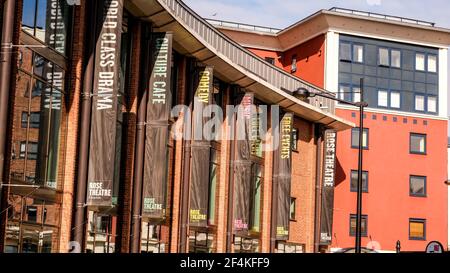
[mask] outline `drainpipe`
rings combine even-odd
[[[87,61],[87,65],[85,71],[83,85],[82,97],[80,113],[80,139],[79,146],[78,167],[76,189],[76,195],[73,232],[73,240],[80,245],[81,252],[84,251],[84,238],[86,211],[86,190],[87,186],[88,164],[89,145],[90,137],[90,125],[91,103],[91,93],[93,86],[93,77],[95,65],[96,32],[90,34],[91,36],[88,43],[86,52],[89,57]],[[91,10],[90,18],[96,18],[97,10],[97,5],[90,6]],[[93,30],[97,30],[97,20],[95,19],[90,22]]]
[[[3,14],[3,20],[0,53],[0,212],[2,207],[2,198],[3,184],[7,179],[4,178],[5,156],[6,141],[8,122],[8,116],[10,85],[11,78],[12,58],[13,51],[12,48],[13,41],[16,0],[7,0],[2,3],[4,5]]]
[[[320,244],[320,209],[321,203],[320,205],[321,199],[320,200],[321,193],[320,195],[321,187],[321,166],[322,144],[322,126],[316,123],[314,126],[316,141],[316,170],[315,193],[315,199],[314,216],[315,214],[314,221],[314,253],[318,253]]]
[[[142,33],[143,40],[142,38],[141,52],[142,56],[141,69],[141,79],[138,98],[139,99],[136,129],[136,140],[134,164],[134,182],[133,186],[132,209],[131,238],[130,253],[139,253],[140,249],[141,214],[142,191],[144,162],[145,140],[145,129],[147,109],[148,94],[149,70],[148,68],[151,61],[149,52],[150,48],[151,30],[148,26],[144,26]]]

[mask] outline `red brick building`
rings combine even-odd
[[[122,0],[83,1],[35,0],[2,0],[0,5],[2,42],[0,76],[0,169],[1,185],[0,252],[87,252],[91,253],[132,252],[308,252],[318,251],[320,223],[319,219],[320,187],[322,180],[325,130],[342,131],[355,127],[352,118],[343,119],[335,115],[335,102],[328,99],[307,99],[296,97],[294,91],[300,88],[332,94],[323,89],[325,72],[300,69],[297,75],[290,74],[290,64],[278,59],[279,53],[271,53],[277,66],[270,64],[226,36],[178,0]],[[216,109],[218,105],[223,112],[206,113],[217,121],[212,128],[221,129],[221,136],[210,139],[203,135],[198,139],[178,138],[176,132],[183,134],[194,133],[210,124],[195,114],[197,109]],[[324,36],[311,41],[307,51],[288,51],[300,61],[324,65]],[[235,138],[240,131],[235,128],[245,128],[243,139]],[[267,120],[267,131],[259,130],[265,126],[262,120]],[[257,112],[248,111],[253,104]]]

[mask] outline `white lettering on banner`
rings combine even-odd
[[[153,77],[156,79],[152,87],[153,88],[152,97],[152,104],[166,104],[167,87],[166,80],[167,76],[168,54],[169,38],[157,38],[155,42],[156,42],[156,52],[159,52],[155,57],[155,62],[153,70]]]
[[[324,164],[324,186],[327,187],[332,187],[334,186],[335,174],[335,163],[336,141],[336,132],[327,132],[326,135],[325,153]]]
[[[103,29],[109,29],[108,32],[101,34],[100,39],[100,60],[99,64],[101,68],[109,68],[114,71],[100,71],[98,77],[98,81],[96,90],[98,95],[97,110],[113,109],[113,101],[114,85],[117,80],[114,68],[116,64],[117,36],[114,32],[118,27],[118,13],[119,1],[111,1],[107,11],[103,25]]]
[[[99,199],[102,197],[111,197],[112,190],[110,189],[103,189],[103,182],[89,182],[88,192],[89,194],[90,199]]]
[[[58,0],[51,0],[50,5],[50,19],[49,17],[50,22],[49,27],[51,34],[48,36],[50,41],[49,42],[54,48],[57,51],[64,54],[65,52],[65,48],[66,38],[64,33],[65,31],[65,24],[64,19],[62,13],[62,8]]]

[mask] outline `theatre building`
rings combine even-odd
[[[446,151],[448,120],[448,48],[450,44],[450,30],[438,27],[434,23],[399,17],[338,8],[322,10],[282,30],[210,20],[221,32],[256,54],[291,74],[334,93],[340,99],[351,102],[364,101],[368,103],[364,116],[363,159],[362,246],[390,252],[396,250],[396,242],[400,241],[401,251],[424,251],[428,242],[435,240],[447,245],[448,222],[447,191],[445,182],[448,176]],[[359,127],[337,133],[337,156],[334,207],[331,243],[325,243],[331,250],[355,246],[355,242],[358,165]],[[339,102],[336,106],[336,115],[359,125],[359,109]],[[361,86],[364,91],[361,98]]]
[[[334,100],[301,98],[295,95],[298,88],[331,95],[320,83],[304,80],[264,60],[223,34],[179,0],[1,0],[0,103],[0,177],[1,186],[0,252],[17,253],[56,252],[123,253],[216,252],[319,252],[320,233],[331,234],[332,204],[337,145],[347,145],[345,132],[336,139],[337,132],[348,131],[355,126],[353,116],[337,117]]]

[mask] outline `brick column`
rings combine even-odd
[[[135,142],[136,138],[136,131],[138,95],[140,73],[141,33],[141,23],[138,21],[132,21],[131,26],[129,30],[132,38],[131,45],[131,55],[130,59],[129,72],[130,77],[127,86],[127,99],[125,103],[126,111],[124,114],[124,124],[126,125],[124,138],[122,142],[122,157],[123,163],[120,182],[119,197],[118,230],[118,234],[121,238],[118,246],[121,253],[128,253],[130,244],[130,232],[131,218],[134,169]]]
[[[219,177],[217,185],[218,196],[217,209],[217,220],[218,218],[217,227],[217,253],[222,253],[226,252],[227,219],[228,215],[227,207],[228,199],[229,177],[230,167],[231,163],[230,158],[230,153],[231,145],[232,141],[226,140],[231,138],[228,136],[230,133],[229,127],[232,121],[228,120],[226,111],[226,105],[230,104],[230,86],[228,86],[225,94],[224,95],[224,105],[222,106],[223,110],[224,117],[224,121],[222,125],[222,137],[220,155],[220,164]]]
[[[171,243],[169,251],[171,253],[176,253],[178,249],[179,237],[179,231],[180,208],[181,204],[180,204],[182,173],[183,149],[183,139],[177,139],[179,140],[173,141],[174,145],[174,156],[173,179],[173,198],[171,204],[172,214],[172,218],[170,222],[172,226],[171,235]],[[182,104],[184,100],[186,89],[186,59],[184,56],[180,56],[180,60],[177,62],[178,68],[178,75],[177,92],[178,104]],[[183,116],[181,113],[176,123],[176,125],[180,132],[182,132],[183,124]]]
[[[74,198],[76,174],[78,143],[79,115],[82,86],[83,64],[83,56],[85,36],[86,1],[82,1],[80,6],[74,6],[74,13],[73,36],[71,62],[69,63],[70,81],[68,89],[68,97],[69,105],[67,111],[67,133],[65,150],[64,175],[60,181],[62,185],[61,223],[60,227],[59,252],[64,253],[68,251],[69,243],[71,235],[72,211]]]
[[[273,158],[273,151],[269,150],[264,152],[264,179],[262,187],[262,206],[261,229],[261,253],[270,253],[271,223],[272,199]],[[268,129],[267,134],[263,142],[267,147],[273,143],[272,134],[272,130],[270,110],[269,108],[267,118],[268,118],[267,125]]]

